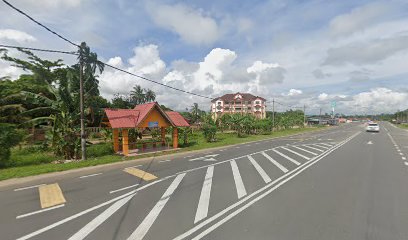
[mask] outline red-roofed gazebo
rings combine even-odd
[[[133,109],[105,109],[105,112],[109,121],[109,125],[113,130],[113,137],[114,151],[119,152],[119,130],[122,130],[122,151],[125,156],[129,154],[129,145],[128,130],[136,128],[142,129],[147,128],[161,128],[161,138],[164,145],[166,128],[173,127],[172,138],[173,148],[178,148],[178,127],[188,127],[190,126],[184,118],[178,112],[170,111],[164,112],[156,101],[149,103],[138,105]]]

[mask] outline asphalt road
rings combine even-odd
[[[347,124],[318,132],[301,134],[296,136],[237,145],[193,154],[189,153],[157,158],[152,161],[130,162],[38,178],[23,184],[9,184],[0,188],[0,239],[170,239],[264,239],[297,240],[360,239],[403,240],[408,239],[408,163],[406,159],[408,152],[408,132],[394,127],[388,123],[381,123],[381,133],[366,133],[362,124]]]

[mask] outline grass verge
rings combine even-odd
[[[97,156],[100,154],[93,154],[97,157],[90,157],[88,160],[61,164],[56,164],[48,163],[56,159],[55,157],[47,155],[46,153],[34,153],[28,154],[24,157],[23,155],[19,155],[14,159],[26,163],[25,166],[18,166],[4,169],[0,169],[0,180],[4,180],[14,178],[19,178],[47,173],[63,171],[92,166],[117,162],[157,156],[167,155],[175,152],[176,151],[168,151],[170,152],[165,152],[146,154],[138,156],[124,158],[120,156],[112,154],[101,156]],[[188,145],[176,152],[184,152],[219,147],[248,142],[286,136],[301,133],[315,131],[321,129],[321,127],[314,127],[312,128],[304,128],[290,129],[274,132],[273,134],[263,135],[249,135],[245,137],[238,138],[235,133],[217,133],[217,142],[207,143],[200,132],[200,134],[194,134],[190,140]],[[38,165],[27,165],[30,163],[43,163]],[[103,150],[96,149],[95,152],[103,152]],[[39,160],[42,156],[46,159]]]

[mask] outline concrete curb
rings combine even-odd
[[[319,132],[324,130],[328,130],[328,128],[323,128],[321,129],[317,129],[313,131],[304,132],[282,136],[268,138],[260,140],[251,141],[247,142],[223,146],[189,151],[177,152],[165,155],[134,159],[132,160],[126,160],[122,162],[118,162],[103,164],[99,165],[80,168],[57,172],[47,173],[19,178],[13,178],[1,181],[0,182],[0,189],[29,182],[36,181],[53,178],[61,180],[61,179],[69,177],[75,177],[96,172],[96,171],[101,172],[103,168],[103,172],[118,168],[127,167],[146,161],[158,160],[162,160],[166,159],[170,157],[177,157],[194,154],[204,153],[227,148],[240,145],[244,145],[258,142],[267,141],[300,135],[314,132]]]

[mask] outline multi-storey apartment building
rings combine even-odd
[[[266,118],[266,99],[247,93],[238,93],[232,94],[226,94],[220,97],[216,98],[211,101],[211,110],[213,118],[216,119],[224,114],[231,114],[235,113],[246,114],[251,114],[258,118],[262,119]]]

